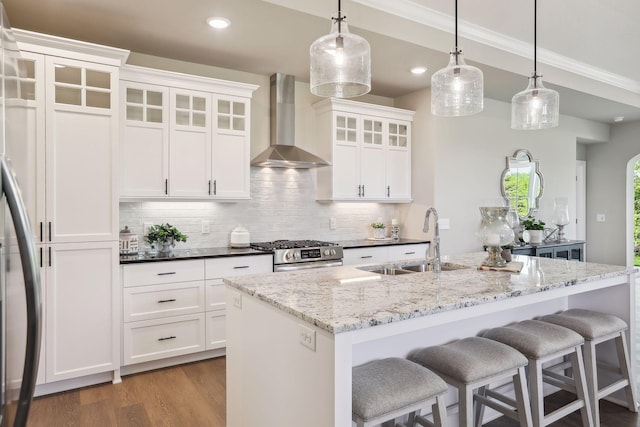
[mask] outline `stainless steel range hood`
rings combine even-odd
[[[252,166],[290,168],[312,168],[331,165],[328,162],[300,148],[295,146],[295,76],[277,73],[271,76],[270,83],[270,147],[254,158],[251,162]]]

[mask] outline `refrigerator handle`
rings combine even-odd
[[[26,425],[32,397],[34,393],[37,374],[40,349],[41,331],[41,316],[40,271],[37,265],[37,257],[27,212],[14,176],[3,157],[0,161],[0,170],[2,182],[2,190],[10,210],[16,234],[21,260],[24,279],[27,311],[27,331],[23,377],[15,417],[14,426],[22,427]]]

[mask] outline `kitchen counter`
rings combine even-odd
[[[379,275],[350,266],[325,269],[225,278],[227,289],[227,425],[296,425],[302,418],[308,426],[351,426],[351,367],[370,360],[385,357],[405,357],[408,352],[418,347],[442,344],[455,339],[476,335],[482,330],[571,308],[595,309],[617,315],[629,323],[629,348],[635,348],[634,302],[635,298],[635,268],[515,255],[514,260],[523,263],[523,270],[518,274],[501,271],[481,271],[477,269],[486,253],[475,253],[449,257],[447,262],[471,267],[437,274],[429,272],[389,276]],[[457,426],[456,414],[451,414],[449,422]]]
[[[213,248],[174,249],[171,254],[152,254],[148,252],[129,255],[120,255],[120,264],[141,263],[145,262],[166,261],[192,259],[252,255],[264,254],[267,252],[246,248],[215,247]],[[404,245],[408,244],[425,243],[429,242],[424,240],[400,239],[399,241],[358,239],[358,240],[339,241],[335,242],[346,248],[356,248],[376,246]]]
[[[131,255],[120,255],[120,264],[141,263],[147,262],[166,261],[205,258],[254,255],[260,255],[269,254],[262,251],[255,250],[248,248],[238,248],[221,247],[217,248],[205,248],[183,249],[175,249],[169,254],[160,253],[152,254],[147,252]]]

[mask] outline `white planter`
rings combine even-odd
[[[374,238],[378,239],[382,239],[386,237],[386,228],[373,228],[374,236]]]
[[[535,245],[541,244],[544,236],[544,231],[542,230],[526,230],[524,231],[523,232],[523,238],[527,243]]]

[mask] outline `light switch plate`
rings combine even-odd
[[[441,230],[445,230],[450,228],[450,220],[447,218],[443,218],[439,219],[439,227]]]
[[[605,222],[605,214],[597,214],[596,217],[596,221],[599,222]]]
[[[233,302],[233,306],[240,309],[242,308],[242,294],[239,292],[233,292],[232,294]]]

